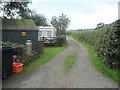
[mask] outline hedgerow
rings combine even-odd
[[[112,23],[113,24],[106,25],[103,27],[95,30],[83,31],[75,32],[71,34],[73,35],[81,41],[83,41],[93,46],[96,51],[98,52],[98,56],[100,56],[102,61],[104,61],[102,62],[106,64],[105,65],[111,68],[115,68],[120,69],[120,20],[118,20]]]

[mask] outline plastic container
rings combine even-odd
[[[13,72],[18,73],[23,71],[23,64],[19,63],[13,63]]]
[[[31,40],[27,40],[26,45],[26,52],[27,54],[31,54],[32,50],[32,44]]]

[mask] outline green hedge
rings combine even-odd
[[[19,44],[15,43],[17,44],[14,44],[8,41],[6,42],[2,42],[3,47],[4,46],[7,46],[14,47],[14,50],[13,51],[15,55],[23,55],[21,54],[25,53],[26,50],[24,45]]]
[[[65,44],[66,40],[66,36],[64,35],[59,36],[61,37],[57,37],[57,46],[63,46]]]
[[[96,30],[86,31],[73,32],[72,35],[73,35],[80,40],[85,42],[93,46],[96,51],[97,51],[99,56],[100,56],[102,60],[108,67],[113,68],[118,68],[116,69],[120,68],[119,65],[120,67],[120,20],[118,20],[112,23],[113,24],[105,25],[105,26],[101,28]]]

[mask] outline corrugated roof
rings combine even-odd
[[[5,30],[38,30],[37,26],[35,24],[32,19],[2,19],[2,29]]]

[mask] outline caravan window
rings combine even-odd
[[[47,31],[47,36],[50,37],[51,37],[51,31]]]
[[[42,36],[42,31],[39,31],[38,34],[38,36]]]

